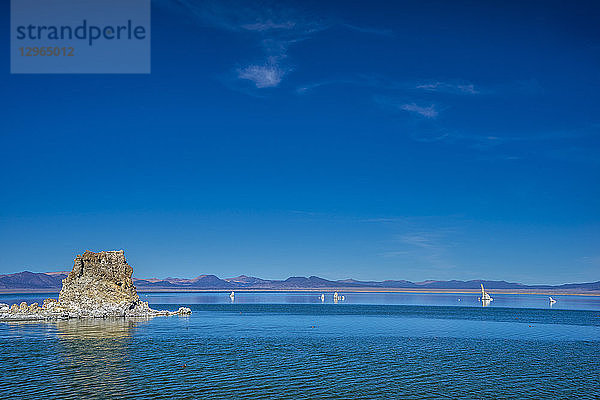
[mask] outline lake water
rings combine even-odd
[[[485,399],[562,398],[600,399],[600,296],[556,296],[558,302],[550,307],[547,296],[495,294],[493,303],[483,308],[474,294],[400,294],[344,293],[345,301],[334,304],[329,292],[323,305],[316,293],[239,293],[232,304],[227,293],[177,293],[141,294],[154,308],[175,309],[182,304],[194,310],[190,317],[161,317],[148,320],[89,320],[46,323],[0,323],[0,397],[4,399],[155,398],[199,399],[203,398],[364,399],[383,398],[434,399],[444,398]],[[0,302],[39,301],[49,295],[0,295]]]

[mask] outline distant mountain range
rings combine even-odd
[[[351,279],[333,281],[314,276],[306,277],[293,277],[283,280],[268,280],[243,275],[233,278],[221,279],[214,275],[201,275],[193,279],[176,278],[154,279],[140,279],[134,278],[134,283],[139,291],[200,289],[215,290],[256,289],[273,290],[280,290],[317,289],[321,288],[334,289],[370,288],[381,289],[479,289],[482,282],[487,289],[544,289],[589,291],[600,290],[600,281],[595,282],[557,285],[528,285],[503,281],[474,280],[464,281],[459,280],[414,282],[403,280],[369,281],[359,281]],[[62,281],[69,273],[65,271],[46,273],[36,273],[25,271],[13,274],[0,275],[0,290],[9,290],[14,289],[25,290],[29,289],[58,291],[62,286]]]

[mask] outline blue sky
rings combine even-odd
[[[307,274],[337,279],[500,279],[530,283],[557,283],[599,280],[600,263],[600,8],[592,2],[543,1],[525,2],[460,1],[454,2],[242,2],[163,0],[152,2],[152,73],[148,75],[9,75],[9,36],[1,38],[0,107],[0,273],[70,269],[74,257],[85,250],[124,249],[138,277],[194,276],[209,273],[224,277],[246,274],[273,279]],[[1,29],[9,32],[8,4],[2,3]]]

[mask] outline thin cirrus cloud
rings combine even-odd
[[[175,3],[166,0],[158,3],[170,8],[177,7],[193,18],[200,24],[230,31],[239,32],[245,31],[258,32],[301,30],[309,31],[316,28],[312,22],[302,20],[294,10],[281,7],[275,3],[271,6],[254,4],[250,2],[241,2],[234,1],[230,2],[211,0],[198,2],[189,0],[179,0]]]
[[[250,65],[244,68],[238,69],[238,78],[240,79],[252,81],[257,88],[264,88],[277,87],[280,83],[287,71],[276,64],[272,64],[270,65]]]
[[[466,94],[471,95],[480,94],[480,91],[476,88],[474,84],[470,83],[459,83],[447,82],[435,81],[437,82],[422,83],[417,85],[416,88],[422,90],[433,92],[438,92],[454,94]]]
[[[460,96],[465,102],[459,105],[470,105],[472,100],[485,101],[493,97],[517,94],[531,96],[543,94],[543,89],[536,80],[510,82],[493,86],[487,85],[481,86],[463,79],[406,81],[390,79],[384,76],[363,74],[329,79],[305,84],[296,88],[296,94],[306,96],[326,86],[352,86],[369,88],[378,94],[373,94],[373,101],[380,107],[391,115],[404,114],[406,118],[399,120],[403,133],[407,133],[412,140],[425,143],[442,142],[450,144],[459,143],[466,147],[483,153],[478,159],[492,162],[497,161],[511,162],[537,156],[596,165],[600,163],[597,153],[597,146],[593,146],[571,143],[568,147],[560,144],[575,139],[587,139],[598,136],[600,124],[588,124],[575,129],[552,131],[541,130],[537,132],[498,132],[492,126],[484,130],[474,131],[468,127],[452,125],[446,117],[453,109],[445,103]],[[526,148],[532,148],[532,143],[546,144],[534,146],[535,150],[522,151],[526,146],[518,144],[532,142]]]
[[[282,7],[279,3],[263,4],[256,4],[248,2],[232,2],[212,1],[194,2],[190,0],[179,0],[177,4],[187,15],[191,15],[199,24],[219,29],[242,34],[254,35],[263,53],[257,60],[244,64],[240,67],[234,69],[234,81],[249,81],[257,89],[273,88],[279,86],[283,79],[292,69],[289,65],[287,52],[290,46],[309,37],[315,33],[328,28],[327,23],[308,19],[300,12],[288,7]]]
[[[255,35],[263,54],[257,60],[245,63],[240,67],[232,69],[235,73],[231,82],[240,81],[249,81],[255,89],[261,89],[278,87],[286,76],[293,70],[288,55],[288,49],[294,44],[305,40],[320,32],[337,27],[365,34],[393,36],[393,32],[389,30],[358,26],[330,18],[308,17],[306,13],[292,7],[284,6],[278,2],[268,2],[261,4],[233,0],[229,2],[210,0],[199,2],[188,0],[179,0],[175,3],[164,0],[157,0],[157,4],[173,9],[178,8],[183,11],[201,25],[242,34]]]
[[[345,86],[352,86],[368,88],[378,90],[408,92],[414,87],[414,83],[410,84],[406,82],[398,81],[381,76],[365,74],[360,74],[341,78],[339,77],[305,84],[296,88],[296,93],[302,95],[307,94],[319,88],[336,85]]]
[[[455,264],[447,260],[446,250],[452,245],[447,241],[449,240],[444,233],[436,231],[409,231],[396,237],[395,242],[403,248],[399,249],[394,249],[381,254],[384,257],[401,257],[415,262],[428,268],[438,269],[450,269],[455,268]]]
[[[376,28],[359,26],[345,23],[341,25],[341,26],[352,31],[377,35],[384,36],[394,36],[394,32],[392,30],[386,29],[380,29]]]
[[[400,109],[411,113],[417,114],[423,117],[430,119],[434,119],[438,117],[439,113],[433,104],[429,106],[420,106],[414,103],[408,104],[403,104],[399,106]]]
[[[438,216],[432,215],[419,217],[409,216],[396,216],[374,217],[360,220],[362,222],[385,226],[387,231],[392,230],[392,236],[380,243],[385,251],[376,254],[377,256],[390,259],[397,258],[398,264],[417,269],[426,268],[443,276],[445,272],[452,270],[456,268],[451,249],[461,245],[460,239],[462,229],[458,227],[465,222],[464,217],[460,215],[450,215]]]
[[[409,80],[404,81],[400,80],[390,79],[389,77],[365,74],[358,74],[358,75],[341,78],[338,77],[305,84],[296,89],[297,94],[304,94],[310,91],[324,86],[335,85],[343,85],[365,87],[369,87],[378,90],[393,91],[400,92],[406,95],[422,96],[422,92],[459,95],[470,95],[489,94],[495,92],[487,88],[484,90],[472,83],[460,81],[456,82],[450,81],[447,82],[441,81],[417,82]]]
[[[427,248],[427,249],[436,247],[434,240],[431,235],[421,232],[405,234],[398,237],[399,241],[405,244],[422,248]]]
[[[251,31],[263,32],[276,29],[293,29],[297,24],[293,21],[288,21],[278,22],[270,20],[266,20],[266,21],[250,23],[241,25],[241,28]]]

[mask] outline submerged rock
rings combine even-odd
[[[124,255],[124,251],[104,251],[97,253],[87,251],[82,255],[75,257],[73,269],[63,281],[63,285],[59,295],[58,301],[54,299],[45,299],[41,308],[36,302],[28,306],[24,301],[19,305],[13,304],[9,309],[7,304],[0,304],[0,320],[37,319],[99,318],[114,317],[145,317],[175,315],[191,315],[191,309],[181,306],[177,312],[155,310],[150,308],[148,303],[140,300],[132,280],[133,269],[127,262]]]

